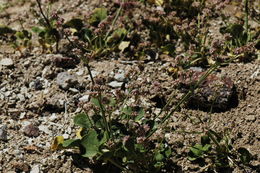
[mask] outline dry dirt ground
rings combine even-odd
[[[73,126],[72,117],[82,109],[77,106],[80,101],[88,101],[88,87],[91,83],[86,67],[81,62],[71,69],[63,68],[54,63],[52,59],[64,56],[59,54],[41,54],[38,48],[34,48],[32,53],[23,57],[17,52],[5,45],[0,45],[0,59],[9,58],[13,61],[8,65],[0,65],[0,128],[7,130],[7,140],[0,140],[0,172],[6,173],[17,172],[49,172],[53,173],[57,172],[68,173],[92,172],[94,170],[83,166],[74,156],[63,151],[51,151],[50,148],[53,138],[58,135],[62,135],[66,138],[75,137],[74,133],[77,128]],[[203,121],[207,122],[207,126],[217,131],[222,131],[228,128],[232,129],[230,135],[234,141],[234,148],[245,147],[252,153],[254,159],[251,164],[256,168],[235,168],[234,172],[258,172],[260,161],[260,83],[260,63],[257,59],[247,63],[232,63],[219,69],[216,73],[222,76],[228,76],[233,80],[238,92],[238,105],[226,111],[218,113],[212,113],[184,108],[180,111],[175,113],[169,121],[168,125],[174,132],[168,131],[164,134],[169,143],[172,144],[176,157],[174,161],[178,167],[178,172],[201,172],[197,165],[191,164],[186,156],[190,146],[200,139],[198,134],[188,132],[194,131],[199,132],[205,128],[200,123],[196,123],[198,117]],[[160,80],[165,89],[171,91],[172,79],[170,75],[165,73],[165,69],[170,66],[170,62],[166,61],[148,62],[126,61],[118,59],[100,60],[91,62],[92,73],[96,76],[108,76],[107,84],[111,82],[121,82],[117,75],[126,73],[132,69],[143,67],[138,80]],[[23,28],[33,26],[35,22],[30,13],[30,6],[31,2],[11,1],[0,0],[0,5],[8,2],[9,6],[0,12],[0,23],[16,28],[21,27],[19,19],[24,20]],[[56,3],[57,9],[65,9],[63,17],[68,19],[86,12],[86,7],[90,10],[99,5],[97,1],[85,1],[80,5],[81,1],[69,1]],[[57,75],[63,72],[67,72],[73,76],[75,83],[63,89],[58,86]],[[137,81],[129,81],[133,85]],[[147,99],[148,105],[153,103]]]

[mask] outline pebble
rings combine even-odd
[[[62,135],[64,139],[68,139],[69,137],[69,135],[68,134],[64,134]]]
[[[125,81],[125,74],[123,73],[117,73],[117,75],[116,73],[114,77],[116,81],[123,82]]]
[[[70,91],[73,93],[78,93],[80,91],[75,88],[69,88],[69,92]]]
[[[92,76],[95,77],[100,74],[98,73],[100,72],[95,71],[91,71]]]
[[[24,119],[26,115],[26,112],[23,112],[21,113],[19,118],[22,119]]]
[[[12,66],[14,63],[12,59],[10,58],[2,58],[4,59],[0,60],[0,65],[7,66]]]
[[[0,93],[0,100],[4,100],[5,96],[4,94]]]
[[[8,126],[4,125],[0,127],[0,140],[7,141],[7,127]]]
[[[49,127],[44,125],[40,125],[39,128],[39,130],[44,132],[45,133],[49,135],[52,135],[52,133],[49,129]]]
[[[27,125],[24,129],[24,134],[30,137],[36,137],[40,135],[39,130],[39,128],[33,124],[31,124]]]
[[[200,67],[190,67],[190,71],[191,70],[198,72],[202,72],[204,70]]]
[[[22,94],[17,94],[17,96],[19,99],[19,100],[23,102],[24,100],[25,102],[25,96]]]
[[[79,76],[82,76],[84,73],[84,69],[80,69],[75,73]]]
[[[120,88],[122,86],[123,82],[111,81],[113,82],[108,83],[109,86],[113,88]]]
[[[31,173],[40,173],[40,169],[39,165],[34,165],[36,166],[33,166],[30,172]]]
[[[57,119],[57,115],[55,113],[51,113],[53,114],[49,117],[49,120],[53,122],[54,121]]]
[[[57,83],[61,88],[66,90],[73,86],[75,86],[77,83],[78,85],[78,83],[77,79],[75,75],[72,75],[67,72],[62,72],[58,74],[57,77],[56,81]]]
[[[84,102],[88,102],[89,100],[89,95],[86,95],[82,96],[80,99],[79,97],[79,101]]]
[[[255,115],[249,115],[244,118],[248,121],[255,121],[256,119]]]

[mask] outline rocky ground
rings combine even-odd
[[[66,139],[74,137],[77,129],[73,124],[72,117],[83,110],[80,105],[88,102],[90,97],[91,80],[86,66],[78,60],[72,60],[66,55],[59,53],[42,53],[40,47],[34,47],[31,52],[23,56],[17,51],[13,50],[10,46],[2,44],[0,48],[0,172],[6,173],[17,172],[29,172],[33,173],[48,172],[102,172],[98,168],[88,167],[68,151],[54,151],[50,149],[55,136],[61,135]],[[234,141],[234,148],[244,147],[253,154],[252,167],[235,167],[233,172],[258,172],[260,168],[260,118],[260,62],[257,58],[247,62],[233,62],[221,67],[211,75],[200,91],[196,91],[189,103],[171,117],[167,124],[167,130],[162,133],[167,141],[172,146],[174,153],[173,159],[177,166],[176,172],[204,172],[198,165],[191,163],[188,159],[187,154],[191,145],[198,141],[200,136],[193,132],[202,132],[206,126],[217,131],[222,131],[227,128],[231,129],[230,135]],[[176,80],[170,70],[174,62],[171,58],[160,55],[154,60],[130,60],[126,58],[111,57],[113,58],[105,58],[91,61],[90,66],[94,78],[105,78],[105,84],[110,88],[112,92],[123,88],[124,85],[139,88],[142,93],[143,106],[153,109],[160,110],[165,101],[169,99],[171,94],[176,94],[173,103],[177,103],[185,91],[185,86],[191,86],[192,81],[185,79]],[[1,0],[0,4],[9,4],[6,8],[0,12],[0,23],[16,28],[20,28],[19,19],[25,20],[23,27],[34,26],[35,21],[30,12],[38,9],[30,2],[7,1]],[[86,12],[85,8],[93,9],[99,5],[99,1],[69,1],[63,2],[57,1],[54,6],[61,10],[65,19],[81,16]],[[212,104],[208,100],[217,85],[223,94],[221,98]],[[201,75],[202,67],[193,67],[188,70],[194,75],[191,80],[196,80],[196,76]],[[178,90],[174,86],[179,82],[184,89]],[[135,71],[138,77],[130,77]],[[205,124],[197,122],[199,117]],[[212,105],[213,112],[207,111]],[[217,84],[211,82],[217,80]],[[69,62],[67,66],[64,62]],[[236,96],[231,97],[232,93]]]

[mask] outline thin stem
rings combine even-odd
[[[48,28],[52,30],[53,28],[50,22],[48,17],[44,14],[41,4],[40,0],[36,0],[37,3],[41,14],[44,19],[46,23]],[[60,38],[59,37],[59,33],[58,32],[54,34],[56,41],[56,52],[59,52],[59,42]]]
[[[40,12],[44,19],[49,28],[52,28],[48,18],[46,17],[42,9],[40,0],[36,0],[37,3],[40,10]]]
[[[92,83],[92,85],[95,85],[95,82],[92,74],[91,69],[89,65],[88,60],[87,60],[84,58],[80,57],[80,58],[84,63],[86,66]],[[70,40],[68,36],[66,35],[65,37],[74,48],[77,48],[83,51],[84,52],[88,52],[88,50],[81,46],[82,47],[80,47]],[[92,58],[93,55],[91,54],[90,58]]]
[[[248,32],[248,27],[249,29],[248,20],[248,0],[244,0],[244,4],[245,14],[245,28],[247,36],[247,42],[248,40],[249,35]]]
[[[100,91],[98,95],[98,100],[102,116],[105,126],[107,133],[108,131],[109,138],[110,136],[110,128],[106,118],[105,112],[106,113],[105,109],[102,103],[102,97]]]
[[[126,168],[123,167],[116,162],[112,159],[111,158],[107,158],[108,161],[123,171],[127,170],[126,169]]]
[[[112,22],[112,24],[110,28],[107,32],[104,38],[105,42],[106,40],[113,28],[117,19],[118,19],[120,13],[122,9],[123,4],[122,6],[123,2],[124,4],[124,0],[121,2],[121,4],[118,10],[117,9],[117,13],[115,17]]]

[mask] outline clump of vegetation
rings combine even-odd
[[[43,52],[62,52],[60,44],[64,40],[63,47],[73,51],[87,66],[92,83],[92,92],[91,99],[84,112],[76,115],[73,120],[75,125],[79,127],[75,138],[65,140],[61,135],[55,138],[52,146],[53,150],[74,148],[81,156],[95,162],[110,163],[122,171],[129,172],[165,172],[174,170],[172,158],[174,154],[171,147],[164,138],[159,138],[156,134],[163,126],[176,111],[180,109],[182,104],[188,101],[209,75],[219,67],[234,61],[250,61],[256,57],[259,46],[259,31],[252,30],[248,21],[250,17],[255,18],[250,13],[249,5],[247,0],[242,4],[244,9],[244,18],[241,23],[234,23],[229,21],[229,16],[224,16],[218,11],[228,3],[220,1],[210,2],[203,0],[198,1],[190,0],[164,0],[120,1],[114,2],[105,7],[103,6],[96,8],[85,18],[74,18],[68,21],[64,21],[57,12],[50,14],[45,13],[40,0],[36,0],[39,9],[38,20],[39,26],[31,28],[32,32],[25,29],[16,31],[6,26],[0,26],[0,39],[12,44],[15,49],[23,53],[22,49],[32,49],[33,32],[35,33]],[[108,57],[111,53],[146,61],[156,61],[159,56],[153,55],[157,53],[161,55],[166,55],[173,60],[173,67],[169,70],[176,79],[190,67],[199,66],[208,69],[187,91],[176,105],[172,105],[173,98],[169,99],[159,113],[147,112],[147,108],[140,106],[137,92],[129,90],[128,95],[120,91],[112,94],[103,90],[104,84],[94,78],[90,70],[89,61],[94,58]],[[252,156],[246,148],[235,149],[227,130],[220,133],[208,128],[206,132],[201,138],[201,142],[190,147],[188,158],[194,164],[208,165],[204,170],[209,171],[243,165],[249,166]],[[219,29],[219,33],[223,39],[211,37],[209,29],[210,19],[216,17],[225,18],[224,26]],[[139,7],[144,7],[145,15],[135,15],[136,10],[140,13]],[[130,94],[135,96],[134,104],[129,104]],[[145,59],[149,56],[149,60]]]
[[[229,129],[226,129],[223,133],[218,133],[212,130],[207,130],[206,135],[201,137],[201,144],[196,144],[190,148],[190,152],[188,153],[188,157],[190,161],[201,164],[202,165],[206,165],[205,162],[206,159],[209,158],[211,162],[207,167],[207,170],[216,170],[228,168],[232,168],[235,165],[243,164],[247,166],[252,159],[252,156],[248,150],[244,148],[238,148],[236,151],[232,145],[232,140],[229,135]]]

